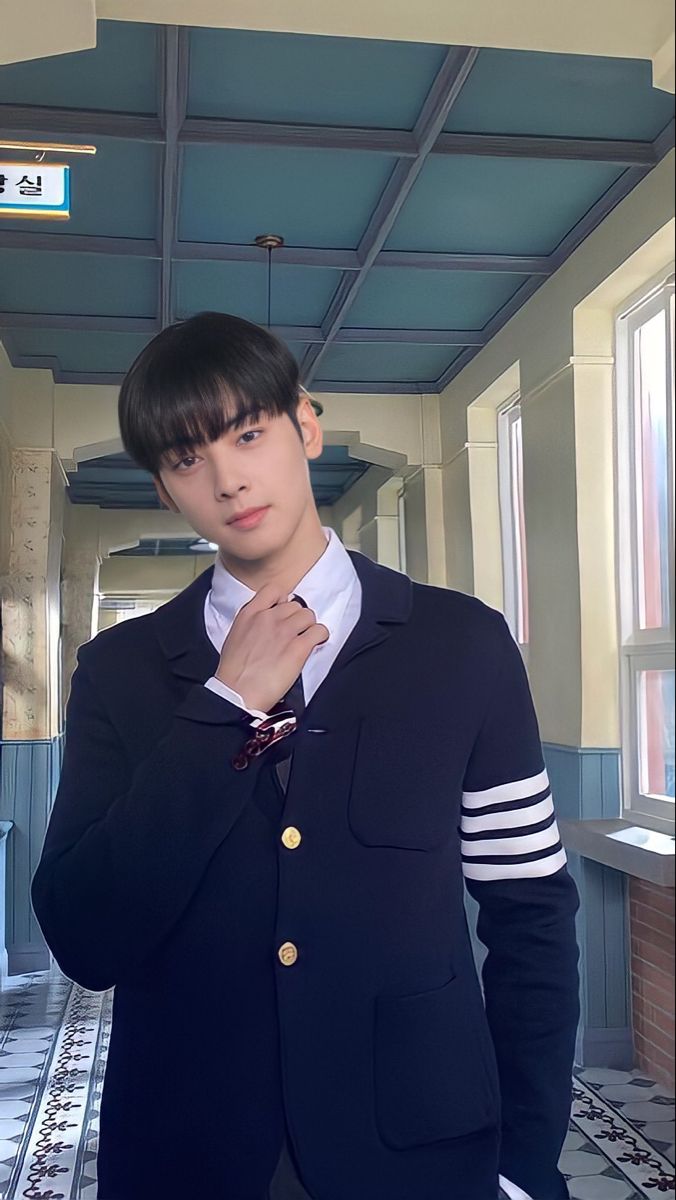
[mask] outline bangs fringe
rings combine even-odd
[[[227,313],[202,313],[166,328],[143,349],[128,371],[121,386],[118,407],[120,429],[124,447],[136,463],[156,477],[172,449],[194,450],[201,444],[212,442],[261,415],[278,416],[288,414],[297,428],[296,411],[300,386],[298,364],[286,345],[264,328]]]

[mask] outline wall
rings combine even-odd
[[[629,889],[631,948],[631,981],[634,1042],[637,1066],[644,1070],[649,1077],[672,1086],[674,1082],[674,889],[665,888],[637,879],[631,879]]]
[[[471,523],[461,517],[472,511],[471,494],[472,447],[468,437],[468,411],[518,362],[523,419],[524,478],[531,629],[529,673],[544,740],[561,745],[618,746],[616,662],[604,647],[606,686],[599,691],[598,662],[582,653],[583,627],[611,630],[615,623],[614,580],[585,573],[581,591],[580,546],[584,554],[583,564],[607,561],[609,536],[612,544],[612,480],[604,469],[604,484],[609,488],[600,511],[598,491],[588,488],[580,495],[578,468],[587,435],[579,374],[589,363],[589,345],[581,331],[575,332],[574,312],[616,270],[662,230],[669,231],[674,209],[673,176],[675,156],[673,150],[628,196],[449,385],[440,397],[444,509],[449,519],[446,530],[449,585],[463,587],[468,581],[470,561],[476,565],[487,526],[482,522],[473,540]],[[608,439],[612,443],[612,406],[596,387],[596,396],[585,395],[586,407],[604,403],[602,415],[594,414],[597,451],[608,452]],[[488,603],[501,606],[493,586],[482,591],[474,570],[475,591]],[[597,700],[591,713],[584,703],[587,688],[592,687]]]
[[[223,4],[222,0],[113,0],[52,0],[48,7],[33,0],[7,6],[1,63],[95,45],[94,17],[178,24],[220,26],[448,44],[508,47],[587,54],[624,56],[652,59],[654,84],[674,91],[674,46],[672,12],[669,0],[652,0],[649,6],[635,4],[632,0],[598,0],[591,6],[584,0],[567,0],[566,5],[542,4],[540,0],[515,0],[503,7],[490,0],[423,0],[416,5],[392,4],[390,0],[342,0],[341,4],[319,5],[313,0],[260,0]]]

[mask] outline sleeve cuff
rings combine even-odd
[[[519,1187],[502,1175],[499,1175],[499,1182],[502,1189],[510,1200],[533,1200],[530,1196]]]
[[[174,716],[203,723],[237,726],[251,728],[251,719],[248,713],[225,697],[201,684],[195,684],[175,710]]]
[[[255,727],[261,721],[266,720],[269,714],[260,710],[256,710],[247,706],[241,695],[220,680],[216,677],[212,676],[205,682],[204,686],[218,695],[232,703],[255,719],[252,723]]]

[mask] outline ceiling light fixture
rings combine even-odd
[[[268,251],[267,297],[267,328],[271,329],[271,287],[272,265],[272,250],[281,248],[284,244],[284,240],[281,235],[268,234],[256,236],[254,240],[256,245]],[[320,417],[324,411],[321,403],[310,396],[306,390],[301,384],[301,389],[308,397],[317,416]]]
[[[267,327],[270,328],[271,322],[271,285],[272,263],[272,253],[273,249],[278,249],[284,245],[284,239],[279,235],[268,234],[255,236],[255,244],[261,248],[266,249],[268,253],[268,272],[267,279],[268,283],[267,292]]]
[[[40,142],[16,141],[0,141],[0,150],[34,151],[38,153],[55,152],[77,154],[77,153],[93,155],[97,153],[96,146]]]

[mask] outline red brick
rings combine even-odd
[[[634,975],[632,979],[632,994],[635,1007],[649,1003],[668,1017],[673,1018],[675,1008],[673,991],[670,993],[663,989],[657,988],[649,981]]]
[[[670,916],[644,905],[631,904],[631,913],[632,929],[636,923],[641,923],[653,930],[664,934],[671,940],[673,950],[673,943],[675,923],[673,914]]]
[[[673,972],[667,970],[660,967],[652,961],[644,959],[637,955],[632,955],[632,972],[649,981],[655,986],[664,989],[673,991],[674,983]]]
[[[662,953],[665,957],[666,962],[673,962],[674,958],[672,939],[665,934],[655,930],[642,922],[632,921],[631,935],[632,943],[635,938],[639,946],[644,945],[651,946]]]
[[[674,1048],[673,1033],[671,1036],[668,1032],[657,1026],[640,1012],[635,1014],[634,1021],[636,1030],[641,1033],[654,1046],[662,1050],[664,1054],[669,1055],[673,1058]]]

